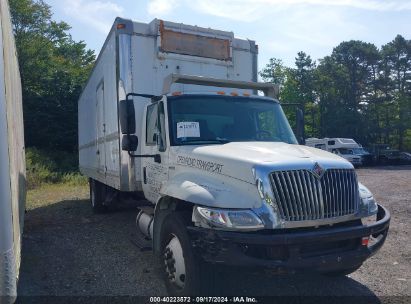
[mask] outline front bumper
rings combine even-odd
[[[324,227],[308,229],[296,229],[278,230],[265,234],[254,232],[237,232],[225,231],[196,227],[188,227],[192,245],[196,255],[206,262],[225,265],[260,268],[279,273],[287,273],[307,270],[321,272],[327,272],[360,267],[359,266],[369,257],[378,251],[385,241],[389,229],[390,217],[389,211],[379,205],[376,222],[367,226],[361,225],[333,227]],[[377,240],[371,245],[362,245],[362,238],[372,236]]]

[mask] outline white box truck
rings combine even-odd
[[[213,268],[219,264],[270,269],[274,272],[309,270],[330,274],[344,274],[352,272],[381,247],[387,235],[390,216],[385,208],[377,204],[369,190],[359,183],[352,164],[332,153],[299,145],[277,99],[278,86],[257,82],[257,47],[254,41],[235,38],[233,33],[156,20],[146,24],[117,18],[109,34],[79,101],[79,152],[81,172],[90,178],[91,205],[98,213],[119,199],[134,200],[140,205],[136,224],[164,265],[164,277],[169,294],[177,295],[205,293],[213,288]],[[371,215],[376,218],[368,225],[361,220]],[[266,96],[257,95],[258,90]]]
[[[0,47],[2,51],[0,57],[0,304],[14,302],[17,294],[17,286],[20,264],[21,240],[25,207],[25,183],[26,179],[23,123],[22,96],[19,69],[10,18],[7,0],[0,0]]]

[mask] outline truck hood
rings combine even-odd
[[[269,170],[312,169],[315,163],[326,169],[335,168],[354,168],[351,164],[343,158],[331,153],[318,149],[305,146],[276,142],[234,142],[226,144],[199,146],[180,146],[173,149],[176,165],[194,168],[213,174],[220,174],[255,184],[255,179],[253,175],[252,169],[258,167],[263,167]]]

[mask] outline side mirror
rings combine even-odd
[[[136,131],[135,110],[133,100],[128,99],[126,100],[121,100],[119,103],[119,113],[120,123],[121,133],[124,134],[134,134]]]
[[[138,137],[135,135],[123,135],[122,140],[122,150],[125,151],[133,152],[137,150],[138,144]]]
[[[303,145],[305,144],[304,119],[304,114],[302,109],[300,108],[298,108],[296,112],[296,133],[299,144]]]

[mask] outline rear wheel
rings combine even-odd
[[[174,296],[185,295],[207,295],[214,292],[214,274],[211,265],[207,266],[195,256],[191,246],[184,219],[180,213],[176,212],[167,216],[162,226],[161,233],[161,259],[164,266],[164,275],[166,287],[169,294]]]
[[[105,185],[93,179],[89,179],[90,191],[90,200],[93,212],[96,213],[103,213],[107,211],[107,206],[104,205],[105,197]]]

